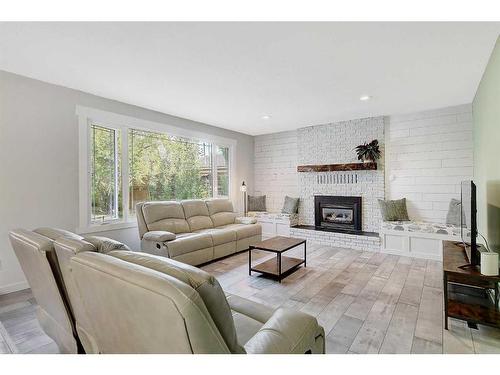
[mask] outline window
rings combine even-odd
[[[217,195],[221,197],[229,197],[229,147],[217,146],[215,148],[215,161],[216,183],[216,187]]]
[[[212,157],[212,145],[204,142],[198,142],[183,138],[173,137],[160,133],[133,129],[129,129],[128,133],[130,180],[130,209],[132,213],[137,202],[153,200],[176,200],[198,198],[206,198],[214,196],[213,186]]]
[[[120,156],[120,133],[116,130],[107,128],[96,125],[91,125],[90,129],[91,159],[90,167],[91,179],[91,223],[107,222],[119,219],[122,215],[121,199]]]
[[[231,170],[234,166],[230,159],[236,143],[232,140],[216,137],[124,116],[83,107],[76,107],[80,125],[80,232],[106,230],[136,225],[135,214],[135,207],[138,202],[153,200],[175,200],[217,197],[230,197],[230,186]]]

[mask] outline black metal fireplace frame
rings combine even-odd
[[[315,205],[315,227],[319,229],[323,229],[340,232],[345,231],[362,231],[362,197],[342,196],[328,196],[318,195],[314,197]],[[322,216],[321,207],[324,206],[342,206],[344,205],[348,208],[353,208],[353,219],[354,223],[353,225],[337,224],[322,225]]]

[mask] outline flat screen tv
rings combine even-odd
[[[477,212],[476,201],[476,186],[473,181],[469,180],[461,182],[461,234],[462,240],[469,264],[473,266],[479,265],[480,261],[480,253],[478,249],[476,240],[477,236],[477,223],[476,216]]]

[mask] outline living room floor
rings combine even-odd
[[[454,319],[449,320],[449,332],[443,329],[442,275],[440,262],[423,260],[371,252],[366,252],[308,244],[308,257],[307,268],[301,268],[283,280],[281,284],[257,274],[248,275],[248,253],[242,253],[201,267],[216,276],[226,292],[235,294],[276,307],[282,306],[302,310],[317,317],[327,336],[327,353],[500,353],[500,330],[481,325],[478,330],[468,328],[465,323]],[[36,304],[29,290],[0,296],[0,353],[57,353],[57,346],[41,329],[35,315]],[[257,261],[273,256],[260,251],[255,251],[253,257]],[[288,251],[286,255],[302,256],[302,249]]]

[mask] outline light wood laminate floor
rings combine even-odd
[[[217,277],[226,292],[236,294],[275,307],[287,307],[304,311],[317,317],[327,336],[326,347],[328,353],[500,353],[500,330],[481,326],[477,330],[468,328],[466,324],[450,318],[449,331],[443,329],[442,263],[378,253],[366,252],[308,244],[308,257],[307,268],[301,268],[280,283],[255,274],[248,276],[248,253],[243,253],[202,267]],[[35,315],[36,304],[29,290],[0,296],[0,353],[57,353],[57,345],[42,332]],[[272,257],[268,253],[256,251],[253,257],[256,261]],[[290,250],[286,255],[302,255],[302,249]]]

